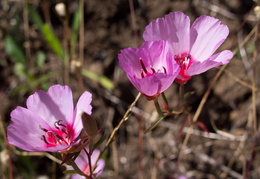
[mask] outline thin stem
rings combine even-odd
[[[84,150],[88,157],[88,162],[90,174],[89,176],[92,178],[93,171],[92,170],[91,157],[92,151],[89,152],[85,149],[87,148],[82,149]],[[89,150],[91,150],[90,148]]]
[[[169,109],[169,104],[167,99],[164,93],[165,92],[160,93],[162,94],[162,97],[165,103],[167,110]]]
[[[104,149],[100,152],[97,160],[94,166],[96,166],[98,160],[109,146],[113,140],[115,136],[115,135],[119,129],[124,123],[125,122],[127,121],[131,114],[132,110],[136,104],[138,100],[141,96],[141,93],[138,93],[138,94],[133,102],[128,109],[119,123],[114,129],[111,134],[108,140],[105,145]]]
[[[162,111],[158,102],[158,98],[156,98],[153,100],[158,114],[159,114],[160,117],[163,117],[164,115]]]

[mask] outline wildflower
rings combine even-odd
[[[93,172],[92,173],[95,177],[99,177],[102,173],[104,169],[105,165],[105,163],[103,159],[100,159],[97,161],[100,151],[97,149],[93,151],[91,157],[91,167]],[[82,150],[78,157],[75,159],[75,163],[82,172],[88,176],[92,175],[91,174],[90,169],[90,163],[88,159],[88,156],[84,150]],[[70,177],[73,179],[84,179],[85,177],[81,175],[77,174],[74,174]],[[84,149],[88,152],[89,152],[89,149],[88,148]],[[95,168],[95,164],[97,164],[96,166]]]
[[[225,40],[229,33],[228,27],[222,24],[218,19],[208,16],[203,15],[196,19],[190,28],[190,20],[188,16],[181,12],[172,12],[163,18],[159,18],[153,21],[147,26],[143,35],[144,40],[148,41],[167,40],[170,44],[170,50],[173,56],[174,54],[174,59],[179,65],[181,69],[177,78],[176,79],[177,82],[184,84],[193,76],[204,72],[214,67],[224,64],[229,63],[229,60],[233,57],[233,53],[229,50],[225,50],[221,52],[214,55],[213,54],[218,48]]]
[[[43,151],[56,152],[68,149],[79,142],[76,138],[78,137],[83,127],[81,119],[81,114],[84,112],[91,115],[92,106],[90,104],[93,96],[88,92],[84,92],[79,99],[75,108],[73,104],[73,99],[71,89],[67,86],[55,85],[50,87],[47,92],[41,90],[28,97],[26,104],[28,108],[21,107],[19,106],[11,112],[11,119],[13,123],[9,125],[7,133],[9,143],[26,151]]]
[[[139,91],[149,99],[153,99],[168,88],[172,83],[178,74],[180,70],[178,64],[174,61],[174,57],[169,53],[169,47],[167,41],[152,41],[148,42],[144,42],[140,48],[128,48],[121,50],[121,52],[118,56],[120,65],[125,72],[128,78],[138,91]]]

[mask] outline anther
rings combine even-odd
[[[54,124],[55,128],[58,129],[59,129],[59,126],[58,128],[59,124],[58,122],[60,121],[56,121]]]
[[[41,125],[39,125],[39,128],[45,132],[48,132],[48,130],[44,128],[41,127]]]
[[[163,67],[165,75],[166,74],[167,74],[166,68],[164,67]]]
[[[57,122],[59,126],[67,127],[63,124],[61,124],[62,120],[60,120]]]
[[[47,141],[45,136],[43,134],[41,137],[41,141],[42,140],[47,144],[49,144]]]
[[[156,73],[155,69],[152,67],[150,67],[153,73]]]
[[[63,128],[60,130],[66,134],[68,134],[67,129],[65,128]]]
[[[142,68],[146,74],[147,73],[148,73],[144,64],[141,58],[140,59],[140,63],[142,67]]]
[[[144,78],[144,72],[142,70],[141,75],[141,77]]]

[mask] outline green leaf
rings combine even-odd
[[[105,76],[103,75],[99,75],[84,69],[82,71],[82,75],[88,78],[98,82],[105,88],[109,90],[110,90],[114,89],[114,85],[112,81]]]
[[[74,45],[76,43],[78,36],[80,24],[80,18],[81,20],[80,13],[80,8],[78,7],[75,13],[74,13],[72,25],[72,39],[71,39]]]
[[[5,47],[6,51],[16,63],[21,63],[24,67],[25,69],[26,65],[26,59],[23,51],[21,47],[22,46],[19,46],[16,40],[12,37],[8,35],[5,38]]]
[[[64,63],[64,52],[62,47],[58,39],[55,35],[51,29],[48,24],[44,24],[42,27],[42,32],[46,41],[48,44],[52,49],[63,61]]]
[[[28,14],[31,21],[38,26],[38,27],[42,32],[42,27],[44,23],[43,22],[40,16],[36,10],[30,5],[27,6],[28,10]]]
[[[38,13],[32,6],[28,6],[28,10],[29,16],[31,21],[37,25],[39,29],[42,33],[47,43],[51,48],[63,61],[64,63],[64,52],[62,47],[58,39],[51,29],[48,24],[44,23]]]

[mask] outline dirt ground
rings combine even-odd
[[[129,1],[125,0],[86,0],[84,17],[85,21],[84,38],[84,68],[96,74],[108,77],[114,83],[114,89],[110,90],[104,88],[96,81],[83,77],[83,88],[93,93],[93,115],[105,135],[109,136],[113,127],[117,125],[138,93],[128,80],[123,71],[119,66],[117,56],[120,49],[139,46],[143,42],[142,34],[146,25],[151,21],[173,11],[182,11],[190,17],[192,22],[201,15],[208,15],[216,17],[229,27],[230,35],[218,51],[229,49],[237,52],[212,89],[198,119],[210,131],[207,133],[197,126],[191,131],[191,135],[180,160],[177,160],[189,128],[189,124],[185,127],[179,140],[181,126],[188,118],[194,115],[200,103],[210,84],[220,68],[212,69],[202,75],[194,76],[185,86],[185,92],[194,91],[193,95],[188,98],[187,105],[190,109],[190,113],[176,117],[169,117],[164,120],[151,132],[143,134],[145,128],[149,127],[155,117],[156,112],[153,103],[148,101],[143,96],[139,99],[132,115],[124,125],[119,129],[117,137],[106,153],[106,168],[101,178],[120,178],[124,179],[141,178],[151,178],[155,179],[174,178],[183,175],[189,178],[200,179],[207,178],[211,179],[226,178],[249,178],[256,179],[260,178],[260,157],[259,120],[253,116],[259,116],[260,112],[259,90],[260,82],[260,74],[258,70],[260,68],[259,55],[253,60],[254,46],[256,52],[260,52],[259,46],[254,44],[254,34],[250,37],[250,33],[257,23],[256,15],[252,9],[257,4],[250,0],[143,0],[133,1],[136,24],[131,17]],[[41,69],[35,70],[31,68],[36,78],[42,74],[57,70],[58,75],[52,76],[48,79],[48,84],[69,84],[73,90],[75,99],[80,95],[81,91],[79,79],[76,71],[70,68],[69,81],[65,83],[62,63],[47,45],[42,36],[33,23],[29,23],[29,36],[24,31],[24,17],[17,17],[24,12],[24,4],[17,1],[1,0],[0,5],[0,94],[1,107],[0,113],[5,129],[10,122],[10,112],[18,105],[25,106],[26,98],[41,87],[38,84],[35,88],[25,91],[14,90],[29,80],[14,73],[15,63],[5,49],[5,36],[15,34],[25,51],[29,40],[31,45],[30,58],[33,60],[38,50],[44,51],[47,60]],[[18,177],[24,169],[34,178],[45,175],[49,178],[65,178],[62,172],[64,168],[58,165],[54,170],[52,162],[45,157],[33,156],[26,159],[33,164],[34,168],[33,172],[25,166],[21,167],[21,157],[13,153],[12,157],[15,178],[26,178],[26,176]],[[64,24],[53,8],[59,1],[37,0],[29,2],[37,9],[43,19],[51,25],[54,32],[60,40],[64,40]],[[179,88],[178,84],[174,84],[165,92],[171,107],[177,108]],[[69,0],[65,2],[68,6],[68,13],[72,16],[78,5],[77,1]],[[5,148],[2,144],[0,149],[4,152]],[[259,44],[259,36],[255,44]],[[15,24],[17,32],[13,31]],[[70,59],[71,64],[76,59]],[[138,34],[138,39],[134,34]]]

